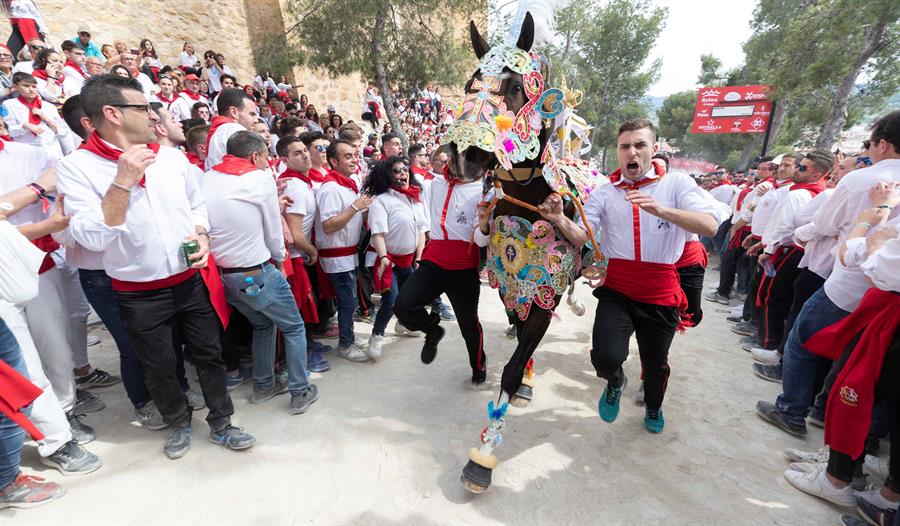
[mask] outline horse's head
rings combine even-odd
[[[555,117],[562,109],[562,93],[557,89],[548,89],[545,85],[548,67],[545,56],[531,52],[534,36],[534,22],[529,12],[524,18],[517,42],[491,47],[479,33],[474,23],[470,22],[470,35],[474,51],[481,64],[466,84],[466,96],[442,143],[449,145],[450,174],[462,180],[477,180],[497,165],[507,168],[530,161],[533,166],[541,163],[538,157],[545,138],[542,119]]]

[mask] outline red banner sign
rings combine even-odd
[[[771,111],[772,103],[767,99],[773,87],[765,85],[706,87],[699,89],[691,133],[699,134],[744,133],[762,133],[766,131]]]

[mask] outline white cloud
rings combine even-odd
[[[666,26],[657,39],[649,60],[662,58],[662,66],[659,80],[648,90],[651,96],[666,96],[673,93],[696,88],[696,78],[700,71],[700,56],[705,53],[711,53],[721,60],[725,70],[739,65],[745,60],[742,45],[752,34],[750,23],[756,4],[755,0],[654,0],[656,5],[668,8]]]

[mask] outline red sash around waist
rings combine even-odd
[[[678,307],[681,320],[678,326],[678,330],[693,326],[687,313],[688,302],[684,292],[680,285],[680,279],[674,264],[654,263],[613,258],[609,260],[606,277],[603,286],[611,289],[634,301],[656,305],[672,307]]]
[[[351,246],[330,248],[318,248],[318,254],[319,258],[333,258],[351,256],[356,255],[358,250],[356,245]]]
[[[752,231],[750,226],[744,226],[736,231],[729,242],[727,249],[730,250],[734,249],[738,249],[746,234],[748,234]]]
[[[177,274],[164,278],[143,282],[128,281],[111,278],[112,286],[114,291],[124,292],[149,291],[172,287],[182,283],[197,273],[198,269],[191,268]]]
[[[476,245],[468,241],[458,240],[440,240],[434,239],[429,241],[426,245],[422,255],[422,259],[430,262],[445,270],[463,270],[477,268],[479,264],[480,257],[480,253]]]
[[[315,324],[319,323],[319,319],[316,302],[311,283],[302,257],[285,259],[284,266],[286,275],[299,310],[305,324]]]
[[[705,269],[708,265],[708,254],[702,243],[698,241],[690,241],[685,244],[682,256],[675,264],[676,269],[680,269],[699,264]]]
[[[394,265],[403,268],[408,268],[414,263],[415,253],[412,253],[400,255],[388,253],[387,256],[390,263],[382,272],[381,276],[378,275],[379,260],[377,257],[372,271],[374,291],[381,292],[389,291],[392,287],[393,275],[392,269]]]

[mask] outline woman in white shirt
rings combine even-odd
[[[201,67],[200,60],[196,57],[193,45],[189,42],[185,42],[183,45],[183,50],[179,56],[179,68],[183,71],[199,74],[199,68]]]
[[[374,165],[361,192],[375,196],[369,208],[368,221],[372,234],[369,250],[366,255],[366,266],[371,268],[375,289],[381,291],[381,305],[377,313],[369,342],[368,353],[370,358],[377,359],[381,354],[382,339],[387,325],[393,315],[393,305],[400,288],[413,271],[414,262],[419,260],[425,245],[425,234],[429,229],[427,215],[420,195],[422,186],[411,176],[409,165],[404,158],[393,156]]]

